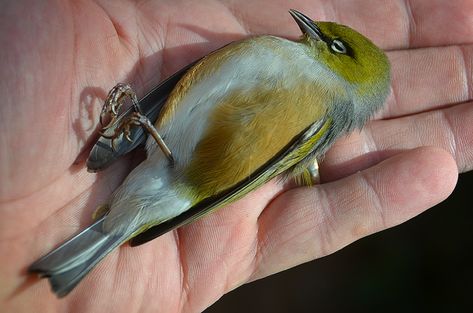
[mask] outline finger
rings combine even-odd
[[[447,1],[441,0],[382,1],[376,0],[349,0],[327,1],[301,1],[291,1],[291,8],[298,9],[314,19],[336,21],[353,27],[369,37],[386,49],[404,49],[410,47],[420,47],[467,43],[472,42],[473,34],[473,25],[470,13],[473,9],[473,3],[468,0]],[[286,13],[288,8],[286,2],[270,0],[254,2],[248,1],[235,2],[228,0],[227,5],[235,14],[240,23],[245,26],[247,32],[254,34],[266,34],[270,30],[277,31],[279,35],[293,36],[299,33],[291,18]]]
[[[259,250],[256,261],[255,272],[250,279],[257,279],[313,259],[327,255],[358,239],[378,231],[394,226],[411,218],[446,198],[452,191],[456,183],[457,175],[456,166],[450,155],[442,150],[434,148],[420,148],[393,157],[372,168],[335,182],[318,186],[314,188],[298,188],[282,194],[264,211],[259,220],[260,233]]]
[[[330,181],[346,176],[375,164],[391,155],[403,150],[424,146],[433,146],[441,148],[449,152],[455,159],[459,171],[463,172],[473,169],[473,124],[473,103],[470,102],[444,109],[396,119],[370,122],[362,132],[355,132],[337,142],[327,154],[321,168],[321,177],[323,181]]]
[[[428,47],[457,44],[473,43],[473,25],[471,21],[471,12],[473,12],[473,3],[468,0],[447,1],[441,0],[416,0],[404,1],[354,0],[350,1],[342,0],[328,2],[331,6],[331,10],[326,10],[327,19],[339,20],[367,35],[386,49],[403,49],[416,47]]]
[[[433,109],[452,104],[473,100],[473,44],[464,46],[454,46],[390,52],[389,56],[392,66],[392,92],[385,109],[380,115],[383,118],[391,118],[420,112]]]

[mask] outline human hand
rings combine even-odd
[[[411,8],[403,8],[403,2],[344,1],[339,4],[320,1],[209,2],[173,2],[157,1],[149,3],[115,2],[50,3],[34,1],[12,2],[2,8],[0,58],[4,63],[0,70],[3,101],[1,108],[0,138],[4,148],[0,152],[1,185],[0,196],[0,252],[2,256],[0,300],[7,311],[169,311],[199,312],[228,291],[244,283],[331,253],[359,238],[403,222],[444,199],[454,187],[458,170],[467,171],[473,167],[472,83],[473,45],[469,45],[473,32],[466,13],[473,11],[470,1],[410,1]],[[321,168],[323,184],[315,187],[289,189],[273,181],[236,203],[192,224],[134,249],[125,245],[110,255],[65,299],[56,299],[46,282],[26,277],[25,269],[31,262],[89,223],[92,210],[105,200],[127,173],[133,161],[130,156],[99,175],[85,172],[84,159],[96,131],[101,102],[110,88],[118,81],[131,82],[142,93],[187,63],[228,42],[253,34],[271,34],[296,38],[300,32],[287,12],[289,5],[316,19],[334,20],[354,27],[388,50],[393,67],[393,95],[382,113],[362,131],[339,141],[328,154]],[[432,18],[432,9],[439,13]]]

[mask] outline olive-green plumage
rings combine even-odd
[[[141,244],[176,227],[190,222],[213,210],[240,198],[277,175],[283,174],[287,177],[297,177],[300,182],[311,183],[310,166],[315,159],[320,159],[336,138],[364,124],[383,104],[389,92],[390,78],[389,63],[384,53],[366,38],[348,27],[329,22],[314,22],[300,12],[291,9],[291,14],[303,32],[302,38],[296,42],[273,36],[259,36],[230,44],[203,58],[185,73],[172,91],[155,125],[173,154],[174,162],[170,163],[151,137],[147,143],[147,159],[134,169],[107,202],[110,212],[84,231],[32,265],[30,271],[49,277],[53,290],[60,296],[66,295],[99,261],[121,244],[131,238],[133,244]]]

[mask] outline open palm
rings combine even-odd
[[[0,305],[9,311],[186,312],[200,312],[231,289],[248,282],[333,252],[362,237],[403,222],[446,198],[454,187],[458,172],[473,169],[473,108],[472,104],[473,56],[473,3],[468,0],[443,1],[439,0],[383,1],[374,0],[316,1],[208,1],[49,1],[19,1],[3,4],[0,16],[0,91],[2,98],[0,109],[0,216]],[[291,188],[273,181],[236,203],[190,225],[169,233],[145,245],[133,248],[125,245],[111,254],[65,299],[55,299],[46,281],[28,277],[25,270],[31,262],[89,223],[92,210],[105,200],[124,177],[134,162],[131,155],[98,175],[86,173],[84,162],[88,149],[96,136],[98,116],[106,92],[119,81],[130,82],[141,94],[181,67],[225,43],[254,34],[269,34],[297,38],[299,30],[286,11],[295,8],[316,19],[333,20],[356,28],[387,50],[393,66],[393,92],[385,110],[363,130],[339,141],[328,153],[321,170],[324,183],[312,188]]]

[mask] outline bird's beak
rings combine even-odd
[[[323,40],[324,36],[321,31],[320,29],[310,18],[298,11],[290,8],[289,12],[294,19],[297,23],[303,33],[306,34],[315,40]]]

